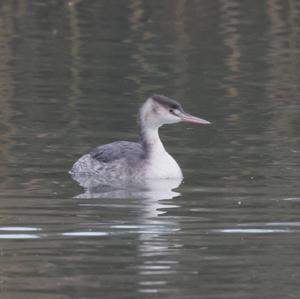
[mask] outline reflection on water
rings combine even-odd
[[[43,1],[13,0],[0,3],[0,181],[0,298],[31,299],[100,298],[137,299],[141,297],[182,299],[205,298],[299,298],[299,233],[300,170],[299,165],[299,19],[300,7],[297,0],[229,1],[153,1],[135,0],[113,1]],[[187,125],[162,128],[161,135],[168,151],[178,159],[185,176],[184,182],[167,180],[142,182],[137,186],[101,186],[93,179],[80,186],[66,173],[80,154],[95,146],[118,140],[136,140],[135,112],[142,101],[152,93],[164,93],[179,99],[188,110],[213,120],[214,125],[204,129]]]
[[[180,195],[180,193],[174,192],[173,189],[178,188],[182,181],[182,178],[166,179],[144,179],[132,181],[124,180],[118,180],[116,181],[112,180],[104,185],[102,184],[103,179],[96,176],[87,175],[83,174],[72,174],[73,179],[79,183],[85,190],[85,192],[77,196],[79,198],[99,198],[103,197],[114,198],[135,198],[148,199],[146,198],[155,199],[167,199],[175,197]]]
[[[122,186],[119,183],[118,186],[98,185],[95,177],[92,184],[94,185],[89,184],[89,187],[85,189],[84,193],[79,194],[74,198],[85,198],[89,199],[93,198],[102,199],[100,198],[121,199],[137,199],[140,201],[144,201],[144,206],[143,210],[145,219],[151,218],[166,213],[162,208],[173,208],[178,206],[161,203],[161,200],[171,199],[181,195],[180,193],[172,190],[179,187],[183,179],[175,178],[176,179],[152,180],[146,179],[139,181],[132,182]],[[96,203],[96,206],[102,206],[102,203]],[[123,228],[130,229],[127,225],[121,227]]]

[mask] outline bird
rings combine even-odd
[[[80,157],[71,168],[70,173],[75,180],[79,181],[82,176],[87,177],[93,177],[103,184],[111,182],[132,181],[137,181],[143,179],[182,179],[183,175],[182,171],[175,159],[167,152],[159,136],[159,128],[166,124],[172,124],[182,122],[186,122],[198,124],[211,124],[207,120],[194,116],[184,111],[180,103],[175,100],[163,95],[151,95],[144,103],[139,110],[138,115],[139,138],[138,142],[122,141],[118,141],[96,147],[88,153]]]

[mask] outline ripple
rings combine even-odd
[[[284,198],[283,200],[288,201],[300,201],[300,197],[292,197],[288,198]]]
[[[297,227],[295,226],[300,226],[300,222],[268,222],[266,223],[252,223],[252,227],[253,225],[262,226],[277,226],[275,227],[280,226],[292,226]],[[237,225],[239,226],[248,226],[249,228],[249,223],[243,223],[241,224]]]
[[[161,285],[165,285],[168,283],[165,281],[142,281],[138,283],[139,285],[144,286],[154,286]]]
[[[39,239],[40,237],[41,236],[30,234],[0,234],[0,239]]]
[[[261,229],[254,228],[250,229],[227,229],[217,230],[213,230],[214,232],[231,233],[235,233],[252,234],[264,234],[279,233],[283,233],[292,232],[288,229]]]
[[[62,233],[63,236],[74,236],[87,237],[104,236],[110,235],[106,232],[65,232],[67,233]]]
[[[174,232],[181,230],[179,228],[162,226],[160,225],[112,225],[111,228],[120,230],[117,232],[119,233],[123,232],[126,233],[130,233],[149,234],[158,234]]]
[[[28,227],[17,227],[3,226],[5,227],[0,227],[0,231],[40,231],[41,229],[42,228]]]

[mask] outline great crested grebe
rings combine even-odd
[[[140,136],[139,142],[118,141],[103,145],[97,147],[90,152],[84,155],[75,162],[70,172],[74,179],[79,175],[95,176],[102,182],[108,182],[111,180],[127,180],[154,179],[181,178],[183,177],[181,169],[175,160],[165,149],[159,137],[158,129],[163,125],[181,122],[188,122],[198,124],[210,124],[206,120],[193,116],[185,112],[182,107],[177,101],[162,95],[154,95],[149,97],[139,110],[138,121]]]

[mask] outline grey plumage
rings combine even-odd
[[[124,141],[115,142],[99,146],[94,149],[89,153],[81,157],[73,166],[70,172],[72,174],[78,173],[92,175],[100,175],[104,172],[106,176],[106,179],[114,177],[122,178],[125,177],[132,176],[133,170],[140,166],[140,164],[144,157],[145,153],[141,144],[139,143]]]
[[[116,160],[120,159],[125,158],[127,163],[132,166],[137,162],[135,161],[142,159],[144,156],[144,152],[141,144],[140,143],[124,141],[118,141],[108,144],[99,146],[90,152],[91,157],[101,163],[107,163]]]

